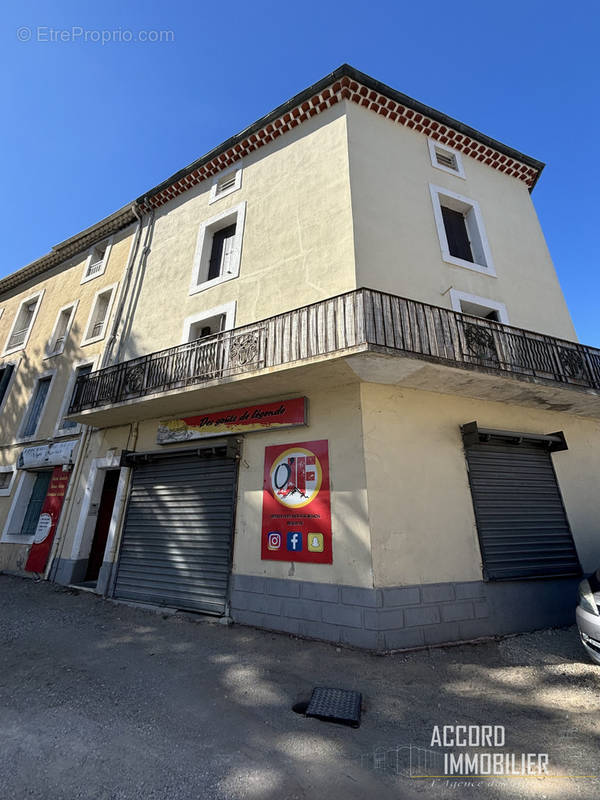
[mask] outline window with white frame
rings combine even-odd
[[[437,168],[465,179],[465,174],[460,153],[450,147],[441,144],[428,138],[428,144],[432,165]]]
[[[48,346],[47,355],[50,356],[57,355],[63,352],[72,323],[77,305],[76,302],[63,307],[59,312]]]
[[[71,435],[79,432],[80,426],[78,423],[66,418],[66,417],[76,383],[77,378],[88,374],[93,371],[94,362],[88,362],[77,365],[69,381],[59,416],[58,422],[56,428],[55,435]]]
[[[25,439],[32,438],[36,435],[48,397],[53,375],[46,375],[38,379],[35,386],[19,432],[19,439]]]
[[[21,302],[21,304],[17,313],[5,345],[5,353],[16,351],[25,347],[31,333],[39,308],[43,294],[42,291]]]
[[[499,322],[505,324],[509,324],[508,316],[505,304],[500,302],[477,296],[467,293],[451,289],[450,294],[452,308],[456,311],[485,319]]]
[[[84,338],[81,344],[86,345],[100,340],[104,338],[112,306],[116,285],[112,285],[103,289],[96,294],[88,320],[85,331]]]
[[[435,219],[443,260],[451,264],[494,276],[495,272],[479,206],[476,201],[442,188],[430,184],[430,189]]]
[[[190,294],[197,292],[224,281],[237,277],[239,273],[245,217],[246,204],[242,203],[202,223],[198,236]]]
[[[204,338],[226,330],[232,329],[234,325],[236,302],[231,302],[205,311],[189,317],[184,320],[183,333],[183,342],[189,342]]]
[[[242,170],[241,166],[237,166],[222,173],[216,178],[211,187],[209,202],[211,204],[220,199],[240,189],[241,188]]]
[[[81,282],[83,283],[100,276],[105,272],[109,257],[112,243],[111,238],[94,246],[89,254],[85,264],[83,277]]]
[[[10,495],[16,474],[16,469],[14,465],[7,466],[0,466],[0,496],[6,497]]]

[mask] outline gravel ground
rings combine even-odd
[[[541,632],[475,645],[464,645],[382,657],[237,626],[227,627],[189,615],[157,613],[107,601],[88,593],[1,575],[0,590],[0,798],[158,800],[341,798],[349,800],[400,798],[598,798],[600,781],[590,775],[600,774],[598,720],[600,669],[587,661],[574,628]],[[410,776],[440,774],[441,750],[430,746],[434,725],[503,725],[507,736],[503,752],[548,753],[550,778],[454,779]],[[307,698],[315,684],[359,689],[364,697],[362,726],[357,730],[305,718],[290,711],[294,702]]]

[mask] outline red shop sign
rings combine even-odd
[[[317,563],[332,563],[332,550],[328,440],[265,447],[261,556],[262,560],[275,560]]]

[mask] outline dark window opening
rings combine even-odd
[[[1,404],[5,396],[14,370],[14,366],[12,365],[7,365],[0,369],[0,404]]]
[[[211,280],[221,276],[227,272],[232,260],[233,252],[233,246],[236,230],[236,225],[235,223],[217,231],[213,235],[212,245],[207,279]]]
[[[469,262],[474,263],[474,258],[468,233],[465,215],[461,212],[459,212],[442,205],[441,209],[449,251],[452,256]]]

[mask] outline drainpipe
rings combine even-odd
[[[127,298],[130,284],[141,236],[143,216],[139,214],[137,203],[135,203],[131,206],[131,210],[137,220],[137,224],[134,241],[129,256],[123,279],[117,310],[114,317],[109,337],[99,367],[100,368],[107,366],[110,362],[114,345],[116,341],[119,327],[121,323],[123,312]]]

